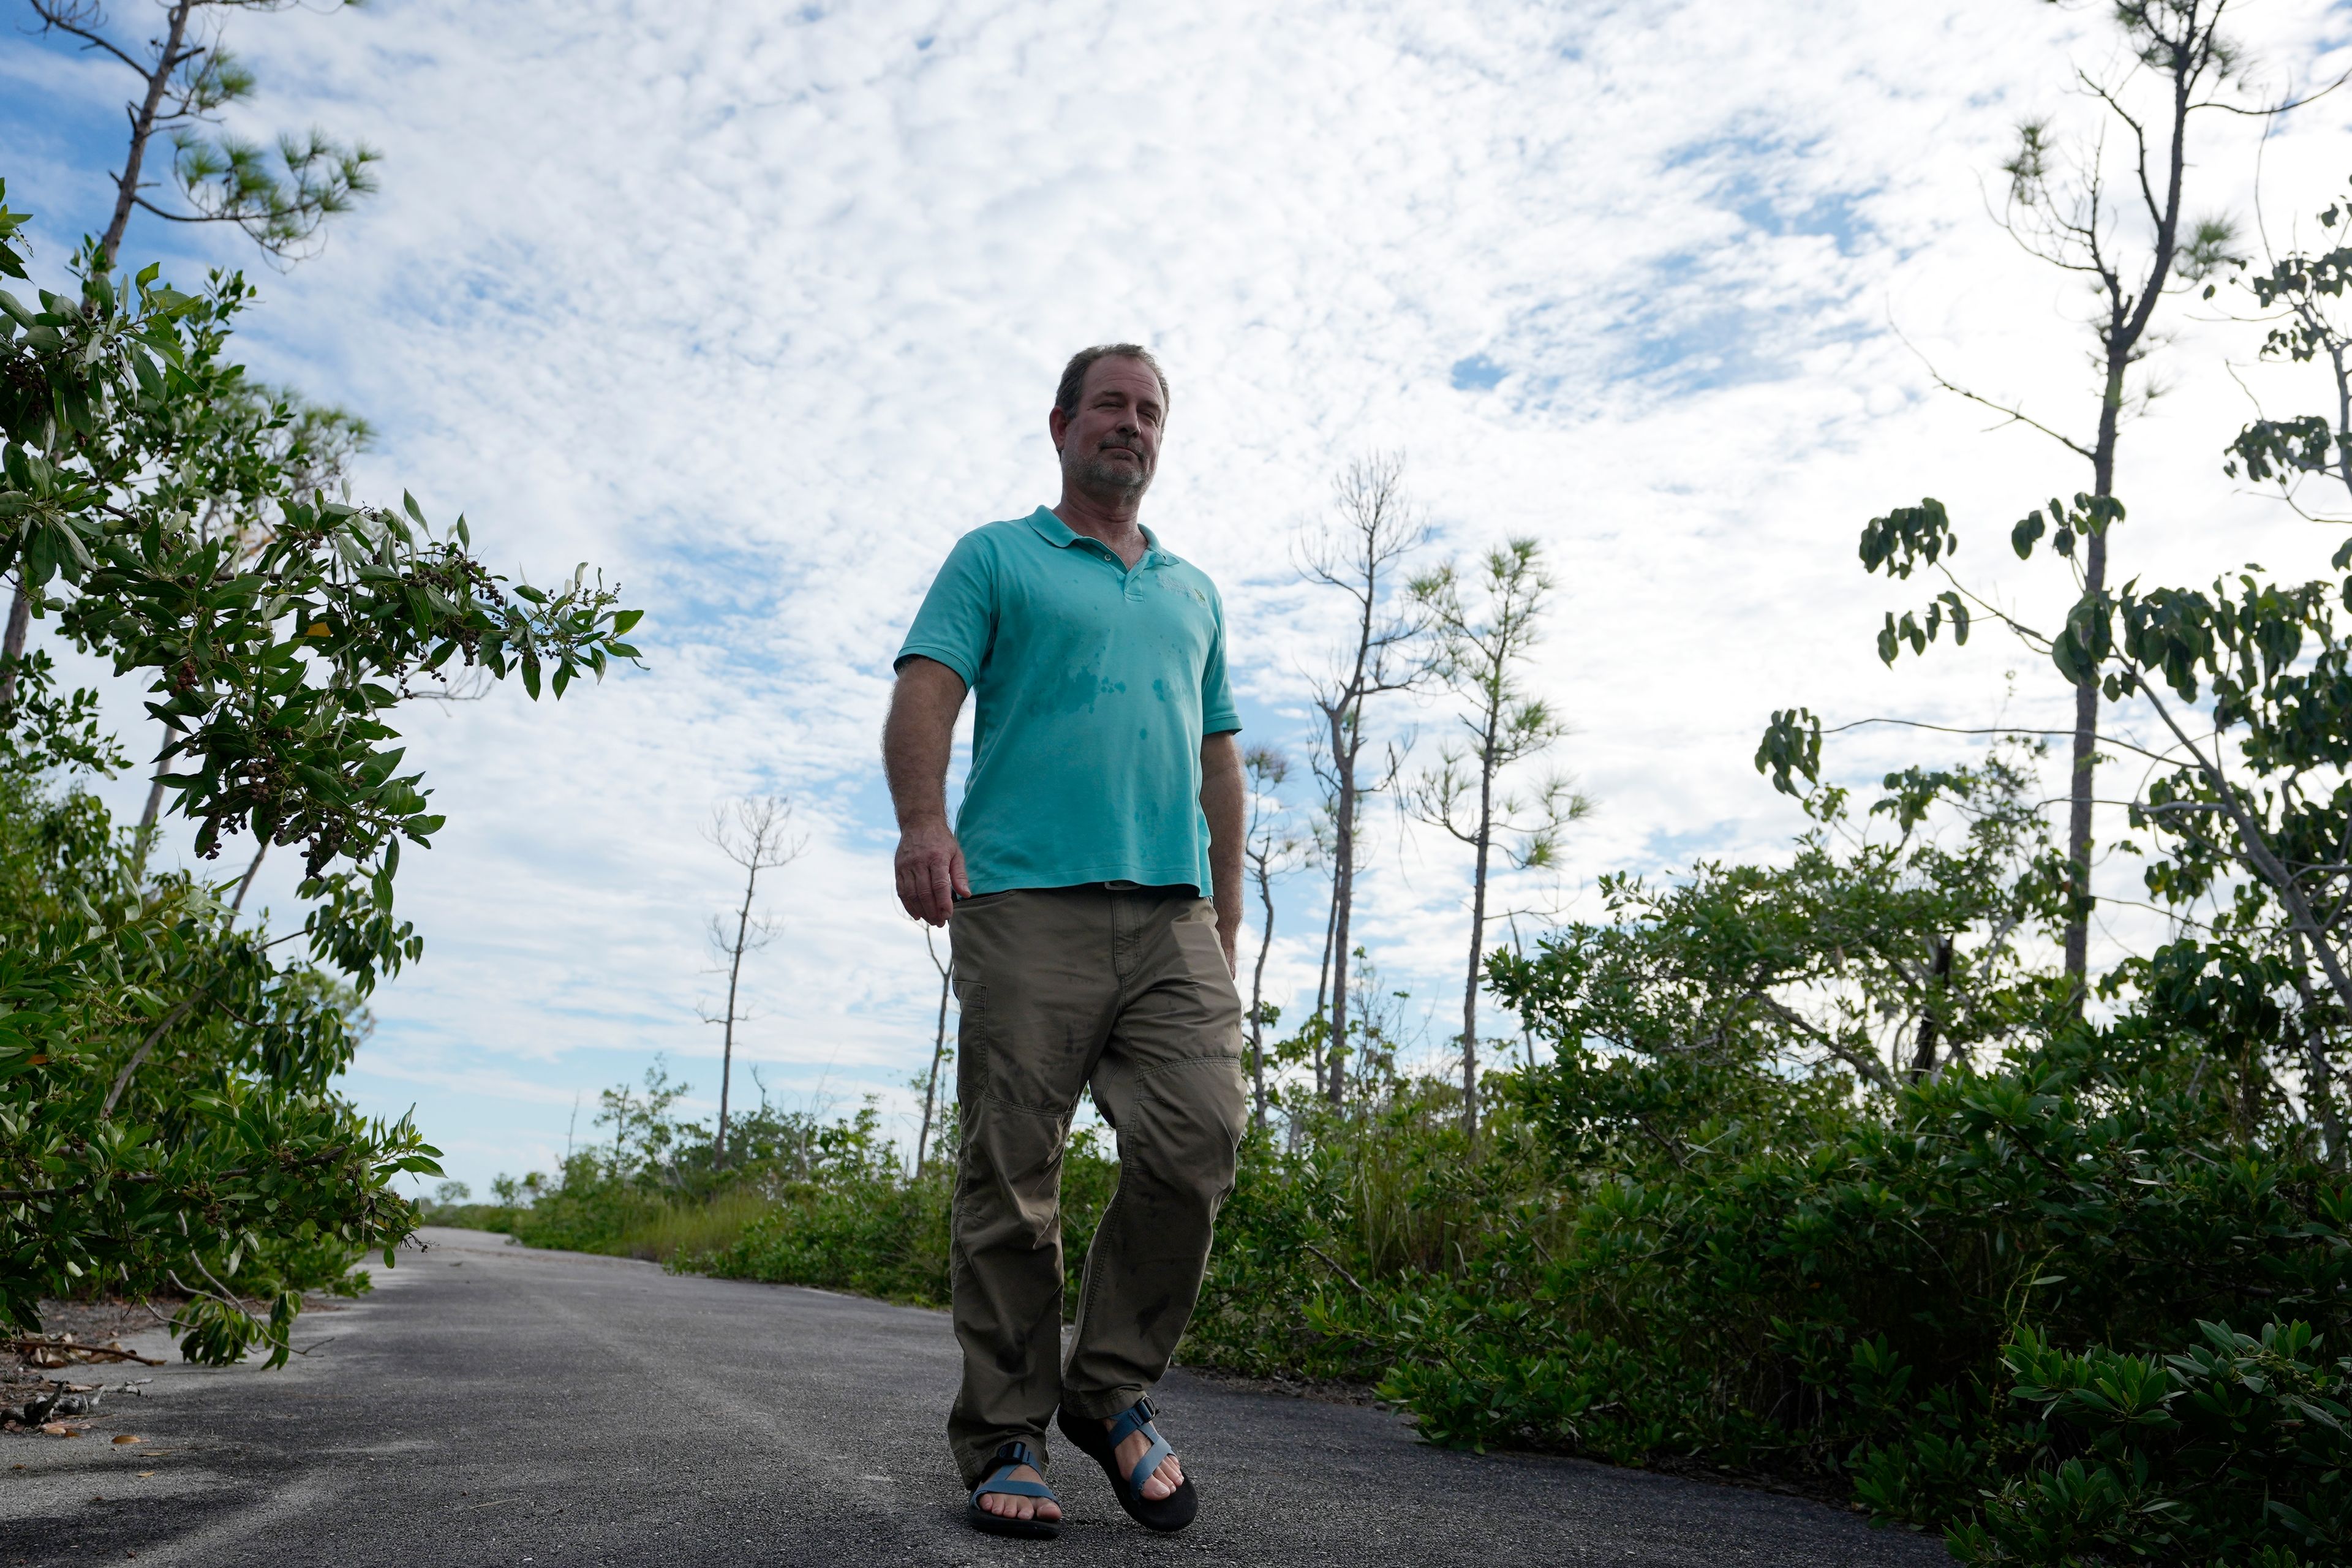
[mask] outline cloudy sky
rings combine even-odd
[[[2062,723],[2068,693],[2046,665],[1991,634],[1888,673],[1871,652],[1880,615],[1927,595],[1861,574],[1853,544],[1870,515],[1935,494],[1953,509],[1972,582],[2046,623],[2067,584],[2002,547],[2011,521],[2088,479],[2080,459],[1934,389],[1927,365],[2076,431],[2095,414],[2079,287],[2023,254],[1995,223],[2014,124],[2048,114],[2078,149],[2096,128],[2072,73],[2121,71],[2103,9],[2003,0],[1825,3],[1103,5],[888,0],[800,7],[386,0],[236,18],[228,39],[260,80],[239,130],[324,128],[381,149],[383,190],[299,268],[274,274],[235,235],[134,221],[125,259],[247,266],[264,284],[246,349],[258,373],[364,414],[381,431],[355,493],[467,518],[493,563],[545,579],[591,561],[645,608],[646,668],[534,707],[517,691],[411,717],[410,738],[450,826],[401,883],[427,958],[385,992],[350,1088],[371,1111],[416,1111],[461,1178],[552,1165],[606,1087],[663,1054],[715,1103],[717,1036],[696,1014],[721,994],[700,934],[735,875],[698,830],[728,796],[789,794],[810,846],[772,889],[780,941],[753,962],[744,1055],[785,1103],[840,1107],[874,1093],[898,1124],[929,1047],[936,973],[889,892],[890,822],[874,756],[894,648],[937,563],[959,532],[1053,499],[1045,416],[1060,361],[1097,340],[1150,342],[1170,367],[1174,417],[1147,521],[1223,586],[1249,740],[1304,752],[1304,679],[1340,631],[1340,605],[1297,582],[1288,541],[1328,511],[1332,476],[1357,455],[1398,451],[1444,557],[1524,533],[1540,540],[1561,584],[1535,679],[1577,726],[1557,757],[1597,803],[1556,880],[1513,889],[1512,904],[1592,913],[1598,873],[1780,851],[1800,822],[1748,761],[1769,710]],[[2312,574],[2335,544],[2221,475],[2218,449],[2252,412],[2319,405],[2307,373],[2259,367],[2229,294],[2168,305],[2156,404],[2125,439],[2120,571],[2190,583],[2246,560]],[[0,172],[53,279],[75,237],[105,222],[131,79],[121,67],[16,29],[0,36]],[[2349,90],[2271,124],[2213,113],[2200,125],[2190,203],[2286,247],[2344,183]],[[1457,1005],[1467,868],[1457,848],[1377,808],[1364,938],[1433,1041]],[[2251,102],[2330,79],[2352,62],[2344,5],[2266,0],[2243,8]],[[1286,888],[1270,983],[1277,1001],[1312,991],[1322,908],[1308,876]],[[1867,730],[1831,743],[1841,776],[1966,754],[1958,739]],[[1430,746],[1446,715],[1402,701],[1388,721]],[[156,6],[118,0],[118,30],[150,30]],[[280,912],[293,903],[282,858],[260,884]]]

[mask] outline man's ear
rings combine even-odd
[[[1050,438],[1057,453],[1063,448],[1069,418],[1057,405],[1049,410],[1048,426]]]

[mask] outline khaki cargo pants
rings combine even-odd
[[[1217,939],[1213,904],[1191,889],[1100,884],[990,893],[958,904],[950,926],[961,1014],[958,1069],[961,1148],[952,1220],[951,1274],[954,1326],[963,1352],[963,1380],[948,1424],[951,1447],[967,1487],[980,1481],[997,1446],[1018,1437],[1044,1455],[1057,1403],[1087,1416],[1111,1417],[1160,1380],[1197,1300],[1218,1210],[1232,1188],[1246,1110],[1241,1067],[1241,1005]],[[1066,1365],[1060,1352],[1065,1277],[1058,1199],[1063,1148],[1082,1088],[1090,1085],[1097,1109],[1116,1131],[1119,1181],[1088,1249],[1073,1345]]]

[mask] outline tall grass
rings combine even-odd
[[[692,1259],[734,1247],[746,1230],[775,1211],[772,1200],[754,1191],[721,1191],[707,1199],[674,1201],[635,1215],[603,1251],[672,1265],[681,1258]]]

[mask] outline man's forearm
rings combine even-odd
[[[945,781],[953,744],[953,725],[964,694],[961,680],[950,670],[929,660],[910,659],[895,686],[884,731],[883,749],[887,780],[898,826],[946,821]]]
[[[945,777],[952,745],[954,722],[966,691],[961,676],[944,665],[916,657],[901,668],[884,730],[884,761],[901,838],[893,863],[898,895],[908,913],[936,925],[946,923],[956,899],[970,895],[962,857],[945,813]]]
[[[1231,958],[1243,918],[1244,896],[1244,857],[1246,813],[1246,792],[1235,739],[1229,733],[1207,737],[1203,743],[1201,804],[1210,829],[1210,857],[1213,900],[1220,934]]]

